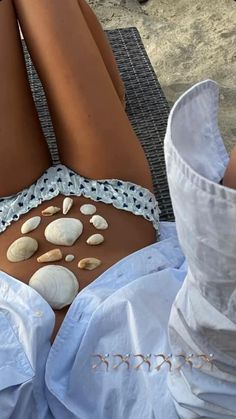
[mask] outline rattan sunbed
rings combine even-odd
[[[106,31],[116,58],[126,89],[126,111],[133,127],[143,147],[149,162],[151,169],[155,194],[158,200],[161,211],[160,219],[163,221],[173,221],[174,217],[168,188],[164,158],[163,143],[169,111],[169,107],[146,52],[139,34],[136,28],[127,28]],[[23,45],[27,69],[32,92],[36,105],[44,133],[49,145],[54,164],[58,164],[59,160],[56,142],[43,89],[31,60],[24,41]]]

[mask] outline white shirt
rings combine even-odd
[[[223,176],[228,159],[217,129],[216,119],[217,97],[217,86],[209,80],[196,86],[180,98],[170,115],[165,142],[165,148],[168,177],[182,251],[177,237],[174,223],[161,223],[161,241],[132,254],[115,264],[79,293],[70,308],[52,346],[49,341],[54,325],[54,313],[48,304],[36,291],[12,277],[0,271],[0,419],[50,419],[133,419],[222,418],[236,418],[236,389],[235,262],[236,236],[233,229],[236,212],[236,192],[217,184]],[[175,372],[168,373],[168,364],[158,371],[156,353],[213,353],[217,361],[210,373],[207,366],[201,370],[191,369],[186,364],[179,373]],[[130,369],[124,364],[114,369],[119,360],[114,354],[129,354]],[[151,367],[149,372],[147,363],[135,369],[141,360],[136,354],[150,355]],[[105,363],[92,368],[100,360],[92,354],[109,354],[107,372]],[[168,337],[168,321],[169,322],[170,344]]]

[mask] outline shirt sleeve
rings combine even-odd
[[[236,265],[236,238],[235,231],[236,209],[236,191],[218,184],[224,173],[228,158],[218,128],[217,120],[218,102],[218,89],[216,83],[208,81],[197,84],[181,97],[171,111],[165,143],[167,171],[179,240],[188,264],[188,271],[183,286],[179,292],[172,307],[169,323],[169,337],[172,353],[177,357],[176,368],[169,375],[169,387],[179,415],[182,419],[194,419],[198,417],[217,419],[236,418],[236,287],[235,283]]]
[[[0,270],[0,415],[1,419],[38,418],[46,419],[51,418],[45,396],[45,391],[44,374],[46,361],[50,347],[49,341],[54,322],[53,314],[51,309],[37,292],[30,287]]]
[[[25,393],[25,386],[34,378],[34,373],[22,347],[10,323],[7,318],[7,316],[4,312],[0,311],[0,396],[1,418],[5,419],[14,418],[22,398],[22,393]],[[25,414],[27,410],[24,409]]]

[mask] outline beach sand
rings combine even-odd
[[[119,28],[134,26],[138,28],[150,59],[170,105],[187,89],[195,83],[205,79],[212,79],[219,83],[220,89],[220,103],[219,122],[221,133],[227,148],[229,152],[236,142],[236,0],[197,0],[193,2],[185,0],[149,0],[146,4],[141,6],[136,0],[88,0],[105,29]]]

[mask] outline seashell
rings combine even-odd
[[[83,229],[83,225],[81,221],[74,218],[59,218],[49,224],[46,228],[44,233],[47,241],[56,245],[72,246],[82,233]]]
[[[13,242],[9,247],[7,251],[7,259],[12,262],[20,262],[29,259],[38,249],[38,242],[34,239],[30,237],[21,237]]]
[[[95,269],[96,268],[101,265],[102,261],[96,258],[90,257],[89,258],[85,258],[79,261],[78,266],[80,269],[91,270]]]
[[[29,285],[37,291],[50,305],[54,309],[60,309],[72,303],[78,292],[79,286],[78,281],[75,275],[70,270],[59,265],[48,265],[43,267],[36,271],[30,279]]]
[[[90,204],[85,204],[80,207],[80,209],[81,213],[85,215],[92,215],[96,213],[96,207],[94,205]]]
[[[54,206],[50,206],[48,207],[42,211],[42,215],[45,216],[51,216],[59,212],[60,210],[60,208]]]
[[[73,199],[69,197],[66,197],[63,201],[63,214],[66,215],[69,211],[71,208],[73,204]]]
[[[90,220],[90,224],[91,223],[93,224],[95,228],[102,230],[104,230],[108,228],[108,224],[106,220],[102,216],[98,215],[94,215]]]
[[[92,245],[98,245],[102,243],[103,241],[104,243],[104,236],[100,234],[94,234],[88,238],[86,242],[87,244]]]
[[[22,234],[26,234],[36,229],[39,225],[41,221],[41,217],[40,216],[36,216],[27,220],[21,227],[21,232]]]
[[[45,253],[39,257],[37,259],[38,262],[47,262],[58,261],[62,259],[62,253],[60,249],[54,249]]]
[[[67,254],[69,255],[66,255],[65,260],[66,262],[70,262],[74,260],[75,258],[75,256],[71,254]]]

